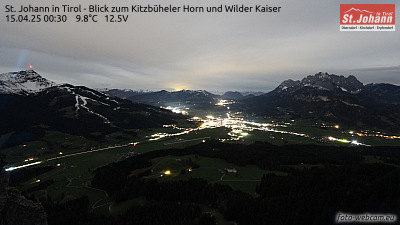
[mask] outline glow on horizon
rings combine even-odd
[[[168,83],[167,86],[168,86],[175,91],[190,90],[191,90],[191,88],[188,84],[182,83],[181,83],[178,81],[177,83],[173,82]]]

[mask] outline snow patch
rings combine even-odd
[[[85,109],[90,113],[95,115],[101,118],[106,122],[103,123],[110,123],[110,120],[104,116],[91,110],[91,109],[87,107],[87,100],[95,101],[95,100],[77,94],[75,95],[76,103],[75,105],[76,109],[76,113],[80,108],[81,107]],[[81,104],[79,103],[79,99],[84,103]]]
[[[79,104],[79,95],[75,95],[76,102],[75,105],[76,111],[75,109],[76,112],[80,109]]]

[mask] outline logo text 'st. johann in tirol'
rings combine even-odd
[[[340,4],[340,31],[395,31],[395,4]]]

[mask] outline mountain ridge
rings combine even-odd
[[[243,100],[240,106],[245,112],[261,116],[277,116],[290,115],[296,118],[302,118],[317,121],[322,121],[343,124],[349,127],[354,127],[367,129],[372,128],[382,129],[399,132],[400,122],[400,86],[389,84],[370,84],[364,85],[353,76],[346,77],[325,73],[316,73],[318,74],[308,76],[299,81],[286,80],[272,91],[260,96]]]
[[[326,73],[320,72],[314,75],[310,75],[300,80],[295,81],[290,79],[282,82],[275,90],[280,91],[295,91],[305,86],[331,91],[340,90],[353,93],[359,92],[364,86],[355,76],[351,75],[347,77]]]
[[[33,134],[36,138],[37,134],[42,134],[44,130],[54,130],[72,134],[84,136],[91,139],[101,140],[106,135],[116,131],[127,132],[132,136],[137,135],[132,131],[127,131],[127,129],[135,129],[157,127],[162,127],[162,125],[175,123],[177,119],[187,118],[167,110],[145,104],[137,103],[111,96],[97,91],[84,86],[76,86],[69,84],[55,84],[42,77],[35,72],[30,74],[37,78],[41,78],[44,84],[51,84],[50,86],[42,85],[38,88],[30,89],[30,86],[20,85],[8,92],[4,93],[0,93],[0,122],[2,125],[1,134],[5,134],[15,132]],[[10,76],[9,79],[15,79]]]
[[[145,94],[133,96],[129,97],[128,99],[134,102],[138,102],[158,106],[164,106],[169,103],[174,102],[178,102],[194,104],[205,103],[209,102],[215,103],[218,96],[204,90],[183,90],[179,91],[169,92],[165,90],[160,90],[162,91],[153,92]]]

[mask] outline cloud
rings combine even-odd
[[[400,85],[400,66],[388,66],[384,67],[379,67],[363,68],[359,68],[353,69],[354,73],[357,74],[361,74],[362,78],[364,79],[366,83],[388,83]]]
[[[260,0],[245,0],[233,2],[229,0],[182,1],[140,0],[134,4],[151,5],[157,4],[168,5],[218,6],[222,4],[244,4],[251,7],[257,4],[283,7],[279,13],[130,13],[128,23],[74,23],[74,14],[68,13],[68,23],[9,23],[0,20],[0,27],[3,32],[0,38],[0,72],[23,69],[30,64],[34,64],[36,71],[57,82],[65,82],[93,87],[103,87],[145,89],[163,89],[174,88],[228,90],[270,90],[286,79],[300,79],[307,75],[322,71],[339,74],[355,74],[361,81],[376,82],[382,81],[399,83],[397,70],[374,70],[373,68],[389,68],[398,65],[399,53],[398,41],[400,37],[399,32],[339,32],[339,10],[340,2],[308,0],[301,1],[293,0],[272,0],[267,3]],[[134,3],[124,1],[112,2],[101,0],[95,4],[120,5],[130,5]],[[24,4],[22,1],[4,0],[0,6]],[[77,0],[70,0],[68,5],[91,4]],[[37,0],[33,5],[41,6],[48,5],[47,0]],[[357,70],[357,68],[368,68],[365,70]]]
[[[400,66],[392,66],[388,67],[382,67],[368,68],[364,68],[354,69],[354,71],[368,71],[366,72],[372,71],[370,72],[375,71],[396,71],[400,72]]]

